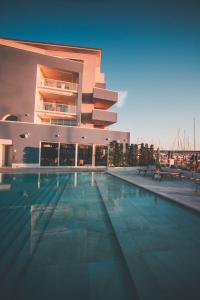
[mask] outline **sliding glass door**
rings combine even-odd
[[[60,144],[59,161],[59,165],[62,166],[75,166],[75,150],[76,148],[74,144]]]
[[[92,165],[92,145],[78,145],[78,166]]]
[[[96,145],[95,154],[95,166],[107,166],[108,152],[108,147],[103,145],[98,145],[97,147]]]
[[[41,152],[40,165],[43,166],[58,166],[58,153],[59,145],[58,143],[54,143],[42,142],[41,145]]]

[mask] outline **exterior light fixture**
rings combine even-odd
[[[57,137],[58,137],[62,136],[59,134],[54,135]]]
[[[106,141],[109,141],[110,139],[111,138],[106,138]]]
[[[30,133],[28,132],[24,134],[25,138],[28,138],[30,135]]]
[[[86,136],[82,136],[82,139],[86,139]]]
[[[27,132],[23,134],[20,134],[20,137],[23,138],[27,138],[32,134],[29,132]]]
[[[28,113],[26,113],[25,116],[28,117],[31,115]]]

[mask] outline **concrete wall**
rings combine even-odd
[[[2,45],[0,45],[0,99],[1,103],[0,114],[0,121],[6,114],[12,114],[17,116],[20,121],[29,122],[34,122],[34,115],[35,97],[36,87],[37,65],[40,64],[54,68],[58,68],[79,73],[80,84],[79,89],[78,105],[79,105],[78,111],[80,115],[81,102],[82,78],[83,64],[73,61],[71,61],[31,52]]]
[[[65,143],[92,144],[103,144],[105,145],[109,143],[109,141],[118,140],[121,142],[129,142],[130,137],[128,132],[123,132],[107,130],[95,129],[83,128],[79,127],[57,126],[15,122],[4,121],[0,121],[0,139],[11,139],[14,147],[14,152],[13,163],[38,163],[39,153],[39,147],[40,141],[57,142]],[[23,137],[28,132],[28,138]]]

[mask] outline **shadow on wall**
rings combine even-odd
[[[25,163],[39,163],[39,148],[33,147],[26,147],[24,148],[23,161]]]

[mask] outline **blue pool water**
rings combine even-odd
[[[0,191],[0,299],[18,299],[22,300],[37,299],[67,299],[71,300],[88,299],[115,299],[182,300],[193,300],[200,299],[200,215],[188,210],[160,197],[106,174],[100,173],[68,173],[52,174],[5,174],[1,176]]]

